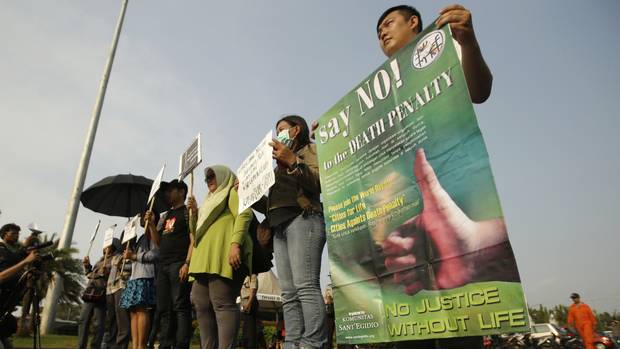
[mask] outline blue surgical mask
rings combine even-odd
[[[277,136],[277,140],[285,145],[290,148],[292,146],[293,140],[290,138],[289,133],[289,129],[285,129],[281,131],[280,131]]]

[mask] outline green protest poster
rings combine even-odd
[[[510,244],[484,141],[480,132],[454,42],[447,26],[441,29],[431,26],[417,36],[415,40],[372,73],[320,118],[316,133],[332,283],[335,302],[337,343],[370,343],[497,334],[529,331],[528,315],[516,263]]]

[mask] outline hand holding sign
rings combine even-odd
[[[193,214],[191,215],[197,215],[198,208],[196,200],[194,196],[189,196],[187,202],[187,206],[188,210]]]
[[[386,256],[385,263],[387,269],[392,271],[401,270],[394,274],[394,281],[399,284],[405,284],[405,293],[413,294],[423,287],[414,268],[416,264],[416,257],[413,252],[416,241],[408,232],[409,228],[414,227],[424,232],[431,238],[437,249],[439,256],[439,267],[436,273],[436,283],[438,288],[445,289],[457,287],[469,282],[473,273],[471,262],[467,257],[469,253],[507,241],[507,234],[503,219],[499,218],[481,222],[476,222],[472,220],[460,209],[441,185],[433,169],[427,160],[423,149],[418,149],[415,159],[414,172],[422,197],[424,207],[420,215],[402,225],[403,229],[399,229],[391,233],[383,244],[383,250]]]
[[[123,255],[124,260],[136,260],[136,254],[131,248],[127,247]],[[124,267],[124,263],[123,261],[123,265]]]
[[[476,42],[476,40],[472,22],[472,17],[471,12],[462,6],[457,4],[456,4],[445,7],[441,10],[438,18],[435,23],[438,28],[440,28],[444,25],[449,24],[454,38],[462,45],[469,45]]]

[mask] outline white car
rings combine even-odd
[[[538,340],[542,338],[553,337],[554,341],[554,347],[559,348],[562,341],[562,337],[568,336],[565,330],[559,327],[549,323],[542,323],[540,324],[534,324],[531,326],[531,330],[530,338],[534,341]]]

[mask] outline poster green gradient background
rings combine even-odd
[[[384,238],[403,223],[420,213],[423,206],[413,172],[413,166],[416,148],[400,154],[394,162],[363,178],[360,162],[362,154],[378,144],[384,139],[422,117],[426,130],[427,138],[421,145],[442,186],[467,216],[476,221],[502,217],[502,211],[493,178],[485,145],[477,123],[462,70],[448,28],[442,28],[446,38],[444,50],[435,61],[422,70],[414,70],[411,61],[415,45],[427,33],[437,28],[429,27],[396,55],[403,85],[398,89],[393,78],[390,96],[382,101],[374,97],[375,107],[361,116],[356,89],[370,79],[371,85],[376,71],[371,74],[320,118],[321,126],[347,106],[351,105],[349,137],[339,135],[324,144],[317,140],[322,183],[328,246],[335,301],[337,328],[343,323],[341,319],[349,313],[362,311],[370,314],[382,324],[378,328],[337,332],[338,343],[359,343],[455,336],[489,334],[499,332],[515,332],[524,330],[527,326],[482,331],[474,326],[464,332],[414,337],[400,336],[396,338],[390,337],[387,328],[389,324],[403,318],[386,318],[384,303],[414,303],[425,297],[459,292],[463,289],[475,289],[484,283],[474,283],[452,290],[422,291],[411,297],[404,293],[402,286],[393,284],[383,265],[384,261],[380,246]],[[329,232],[333,223],[326,208],[386,180],[391,184],[388,189],[362,199],[369,210],[402,195],[405,197],[405,208],[399,210],[398,215],[385,222],[370,227],[366,221],[362,230],[353,233],[337,235]],[[324,163],[334,158],[335,154],[348,149],[348,140],[360,133],[403,101],[416,93],[447,69],[451,69],[452,85],[421,108],[390,129],[386,126],[386,132],[331,169],[325,170]],[[526,308],[520,282],[495,282],[501,293],[502,303],[487,306],[442,312],[441,317],[456,316],[463,312],[472,315],[503,309]],[[341,189],[334,193],[327,193],[324,180],[337,171],[345,171],[352,168],[358,175],[357,180],[343,181]],[[380,68],[392,73],[389,59]],[[425,316],[415,315],[416,320]]]

